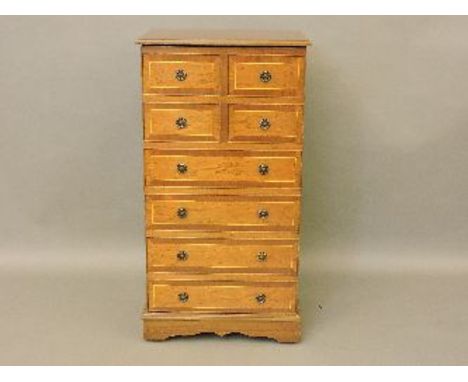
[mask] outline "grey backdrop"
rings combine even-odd
[[[468,18],[458,17],[0,17],[0,325],[0,364],[465,364],[468,356],[468,257],[468,170],[468,75]],[[301,304],[304,320],[304,339],[300,344],[287,346],[264,340],[251,340],[236,335],[225,339],[207,336],[151,344],[141,341],[139,316],[144,296],[144,260],[139,48],[133,40],[153,27],[176,29],[298,29],[315,42],[308,55],[301,274]]]

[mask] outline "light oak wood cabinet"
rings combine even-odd
[[[205,33],[177,36],[160,31],[150,33],[137,40],[141,47],[144,159],[144,180],[146,220],[147,297],[143,318],[145,340],[162,340],[175,336],[193,335],[206,332],[219,334],[240,333],[254,337],[269,337],[281,342],[297,342],[300,338],[300,317],[298,307],[298,272],[302,150],[304,122],[304,88],[307,39],[295,36],[251,36],[247,38],[235,34],[213,38]]]

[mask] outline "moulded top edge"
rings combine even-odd
[[[146,45],[163,45],[190,46],[251,47],[303,47],[311,45],[311,41],[303,36],[301,33],[288,31],[269,31],[263,30],[253,31],[239,30],[188,31],[177,30],[169,31],[157,31],[153,30],[135,40],[137,44]]]

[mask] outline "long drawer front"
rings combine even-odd
[[[149,271],[200,272],[254,272],[277,273],[295,273],[297,269],[297,259],[298,247],[296,242],[277,244],[265,243],[247,244],[234,241],[226,243],[217,241],[213,242],[199,242],[175,240],[171,241],[157,240],[153,238],[147,238],[147,262]]]
[[[182,311],[187,310],[211,312],[220,312],[224,311],[237,312],[269,312],[273,311],[284,312],[290,312],[295,311],[297,286],[296,282],[261,282],[245,283],[241,280],[233,281],[205,281],[200,283],[195,280],[165,282],[160,280],[148,282],[149,311]]]
[[[147,186],[152,186],[166,184],[191,185],[226,185],[245,184],[259,186],[273,186],[277,185],[296,186],[300,184],[300,172],[301,162],[299,154],[293,152],[281,154],[268,154],[253,152],[231,152],[199,153],[195,152],[188,154],[181,152],[164,152],[153,150],[145,150],[145,167],[146,171],[145,182]]]
[[[299,200],[246,200],[238,198],[218,198],[214,200],[207,197],[203,198],[191,198],[187,196],[182,199],[163,199],[148,196],[146,203],[147,228],[186,229],[215,229],[238,230],[282,230],[297,231],[300,213]]]

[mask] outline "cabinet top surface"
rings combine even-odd
[[[311,44],[311,41],[299,32],[275,30],[276,31],[258,30],[253,31],[245,30],[152,30],[147,33],[136,40],[136,44],[147,45],[168,45],[191,46],[210,46],[263,47],[304,47]]]

